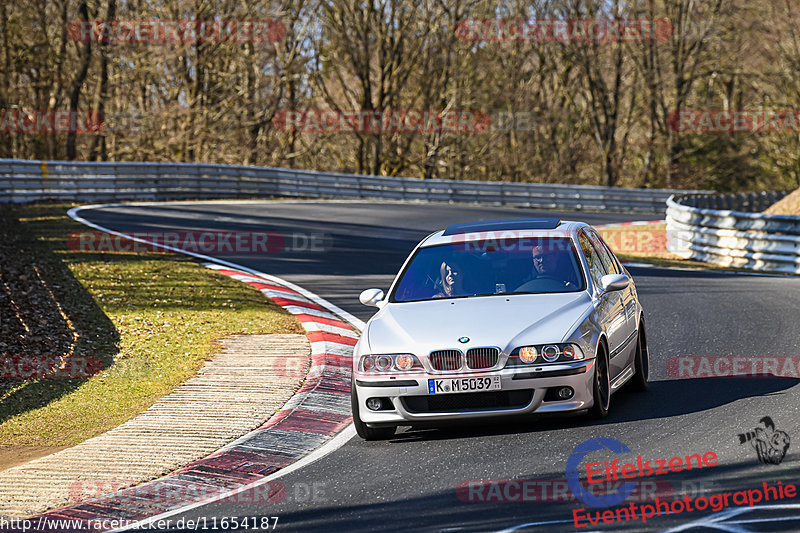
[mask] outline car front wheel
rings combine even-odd
[[[607,354],[604,344],[600,343],[595,360],[595,367],[593,390],[593,405],[590,411],[590,415],[594,418],[599,419],[604,418],[608,415],[610,404],[610,396],[611,396]]]
[[[396,428],[392,427],[384,428],[371,428],[361,421],[359,413],[359,405],[354,383],[351,383],[351,403],[353,422],[358,436],[367,441],[381,440],[386,439],[394,435]]]

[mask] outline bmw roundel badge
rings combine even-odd
[[[463,336],[465,337],[461,337],[457,340],[461,343],[467,343],[470,341],[469,337]]]

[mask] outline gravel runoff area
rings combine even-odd
[[[117,489],[153,479],[210,454],[226,444],[259,426],[284,405],[303,382],[311,362],[311,349],[307,336],[300,334],[235,335],[222,341],[223,348],[193,377],[138,416],[114,429],[75,446],[16,467],[0,472],[0,516],[19,518],[29,516],[95,496],[103,489]]]

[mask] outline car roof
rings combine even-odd
[[[447,227],[442,234],[444,236],[474,232],[501,231],[511,230],[556,229],[561,223],[560,218],[521,218],[519,219],[504,219],[454,224]]]
[[[456,242],[497,238],[534,237],[569,237],[579,229],[589,225],[583,222],[567,221],[556,218],[519,218],[517,219],[504,219],[453,224],[428,236],[420,245],[425,247]]]

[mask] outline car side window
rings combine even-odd
[[[601,279],[605,272],[605,268],[602,262],[600,255],[592,244],[590,237],[584,230],[579,233],[579,242],[583,253],[586,258],[589,269],[589,273],[595,286],[600,287],[601,285]]]
[[[611,250],[611,249],[607,242],[601,240],[603,247],[613,266],[614,272],[616,274],[623,274],[624,272],[620,263],[618,259]]]
[[[597,250],[604,268],[605,274],[620,274],[621,270],[614,257],[607,245],[597,233],[593,231],[589,232],[592,243]]]

